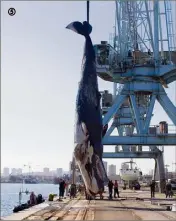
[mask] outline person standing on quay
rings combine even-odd
[[[69,186],[69,182],[67,180],[65,183],[65,195],[67,198],[68,194]]]
[[[116,193],[119,199],[119,195],[118,184],[117,180],[115,180],[114,187],[114,198],[116,198]]]
[[[155,196],[155,181],[153,179],[151,185],[150,183],[151,194],[151,198],[154,198]]]
[[[112,199],[113,185],[112,179],[111,181],[110,179],[108,184],[109,194],[109,199]]]
[[[61,178],[59,185],[59,197],[60,199],[64,197],[65,185],[65,181],[62,179]]]
[[[166,198],[169,197],[169,198],[172,197],[172,186],[170,181],[168,181],[166,185]]]

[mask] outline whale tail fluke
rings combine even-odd
[[[92,26],[86,21],[83,22],[83,23],[76,21],[74,22],[73,22],[66,26],[66,28],[71,30],[86,37],[87,36],[89,36],[92,31]]]

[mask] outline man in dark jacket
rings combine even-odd
[[[63,197],[62,198],[64,197],[65,185],[65,181],[61,179],[59,185],[59,198]]]
[[[154,180],[153,179],[151,185],[150,183],[151,194],[151,198],[154,197],[155,197],[155,185],[156,185]]]
[[[166,198],[169,197],[169,198],[172,197],[172,186],[170,182],[169,181],[166,185]]]
[[[108,186],[109,192],[109,199],[112,199],[113,185],[114,185],[112,181],[113,180],[109,180]]]

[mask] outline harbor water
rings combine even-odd
[[[22,189],[22,184],[17,184],[1,183],[1,217],[11,215],[13,212],[13,208],[18,205],[19,201],[19,192],[21,187]],[[23,190],[24,192],[27,188],[28,191],[34,191],[35,195],[42,194],[45,199],[47,199],[49,194],[51,193],[56,194],[58,194],[59,190],[59,186],[58,185],[50,184],[24,184],[23,186]],[[22,199],[22,204],[23,202],[26,203],[29,199],[29,195],[23,194]]]

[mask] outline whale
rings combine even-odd
[[[92,31],[92,27],[89,23],[85,21],[83,23],[76,21],[69,24],[66,28],[71,30],[85,37],[85,43],[81,71],[81,80],[80,78],[78,89],[76,101],[75,119],[74,132],[74,151],[73,151],[76,163],[78,166],[82,176],[86,189],[87,194],[90,196],[94,196],[97,194],[102,194],[104,190],[104,186],[108,179],[106,171],[102,160],[103,150],[102,138],[105,134],[108,126],[106,124],[103,128],[101,109],[100,102],[101,98],[101,94],[98,89],[98,83],[96,69],[96,58],[94,49],[90,35]]]

